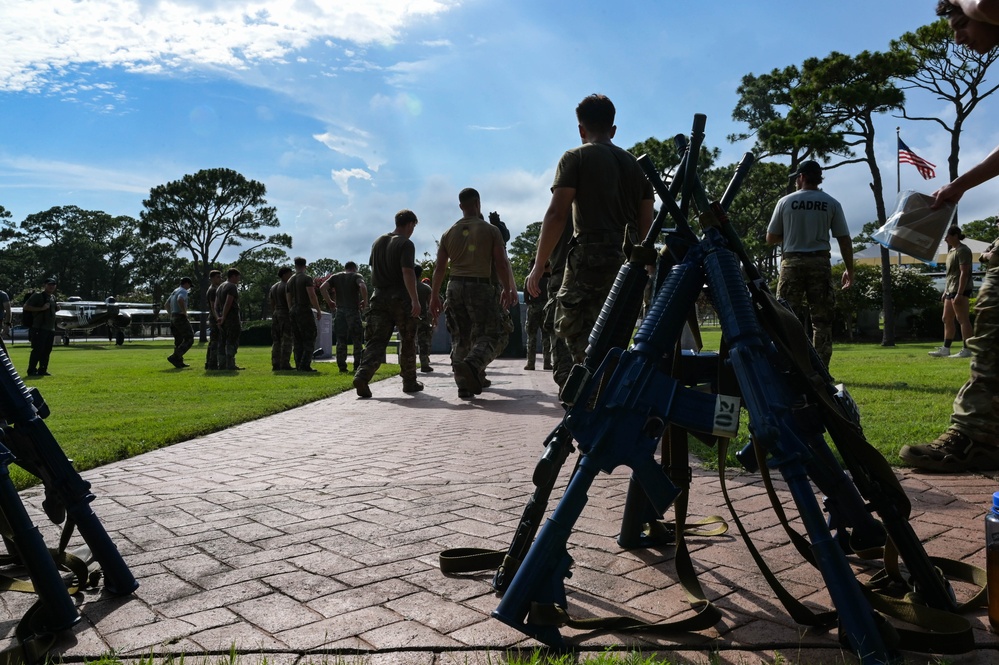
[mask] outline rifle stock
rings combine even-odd
[[[16,372],[6,353],[0,350],[0,416],[7,424],[5,428],[6,442],[18,465],[41,479],[45,487],[46,498],[44,506],[46,512],[56,523],[61,522],[64,513],[77,528],[103,570],[106,589],[113,594],[122,595],[133,592],[139,585],[89,504],[94,500],[90,484],[78,474],[41,417],[49,412],[38,391],[29,391]]]

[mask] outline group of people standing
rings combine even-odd
[[[241,280],[239,269],[232,268],[227,271],[224,282],[220,270],[212,270],[209,275],[210,284],[206,294],[210,340],[206,351],[205,370],[243,370],[236,363],[241,323],[238,302],[240,295],[238,286]],[[194,282],[188,277],[182,277],[179,285],[167,299],[165,308],[170,316],[171,329],[174,339],[174,351],[166,360],[178,369],[189,367],[184,361],[184,356],[194,343],[194,331],[189,319],[190,292]]]

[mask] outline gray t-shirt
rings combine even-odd
[[[783,236],[782,246],[784,253],[799,252],[830,251],[830,234],[834,237],[849,236],[849,230],[841,204],[822,190],[800,190],[780,199],[775,207],[770,223],[767,229],[768,234]]]

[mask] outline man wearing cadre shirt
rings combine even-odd
[[[854,266],[852,243],[842,207],[833,197],[818,188],[823,179],[821,166],[815,161],[805,160],[791,176],[798,190],[778,201],[767,229],[766,242],[771,245],[778,244],[782,246],[781,266],[777,292],[778,297],[787,301],[803,325],[807,314],[811,319],[813,345],[827,368],[832,354],[832,324],[835,295],[831,277],[830,253],[830,235],[836,238],[846,268],[842,277],[842,288],[850,288]]]

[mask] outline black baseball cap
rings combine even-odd
[[[52,284],[57,284],[57,280],[53,277],[50,277],[45,280],[45,285]]]
[[[809,176],[821,178],[822,176],[822,168],[815,160],[805,160],[799,164],[797,170],[789,174],[789,179],[794,179],[803,174]]]

